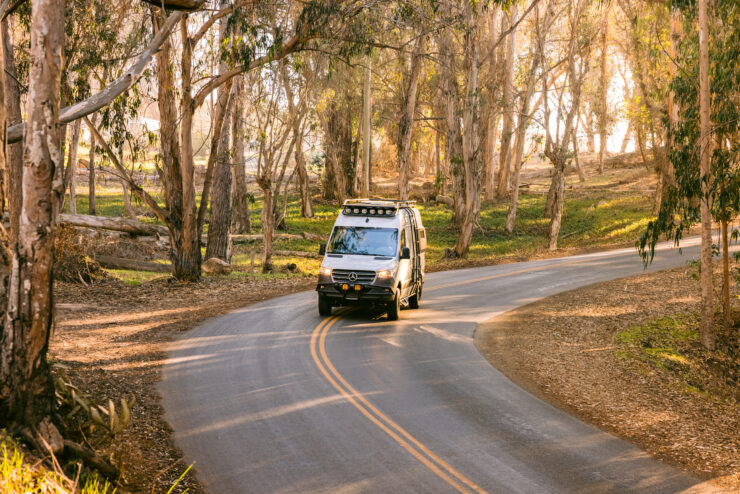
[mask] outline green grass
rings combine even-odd
[[[106,271],[111,275],[121,280],[125,284],[131,286],[139,286],[143,283],[151,281],[158,278],[166,278],[170,275],[158,272],[142,271],[116,269],[107,269]]]
[[[19,449],[17,443],[8,437],[4,433],[0,433],[0,490],[5,494],[48,493],[101,494],[109,494],[116,490],[106,481],[101,483],[96,476],[84,476],[76,481],[70,479],[61,472],[50,471],[41,467],[33,467],[28,463],[24,461],[24,455]]]
[[[689,381],[696,365],[694,361],[696,356],[690,353],[691,346],[697,343],[699,338],[698,325],[698,318],[696,314],[680,314],[657,318],[640,325],[634,325],[618,333],[615,337],[615,342],[620,348],[614,352],[619,359],[635,360],[647,364],[648,368],[660,369],[671,372]]]
[[[576,188],[567,192],[558,248],[593,248],[634,242],[651,217],[651,197],[646,194],[614,191],[607,187],[594,190],[594,186],[602,187],[603,177],[595,177],[586,184],[593,188],[580,190]],[[512,234],[505,230],[508,202],[483,202],[478,227],[474,233],[469,253],[469,261],[499,263],[529,258],[546,252],[549,220],[543,217],[545,194],[523,193],[520,198],[516,229]],[[431,268],[441,263],[445,249],[454,247],[458,233],[450,224],[452,213],[448,206],[422,203],[419,207],[428,235],[427,266]],[[328,237],[339,209],[336,205],[314,204],[315,217],[311,219],[301,217],[298,195],[290,195],[287,211],[288,231],[276,233],[295,233],[307,232]],[[108,186],[99,188],[97,195],[97,214],[107,216],[124,216],[122,190],[116,183],[109,182]],[[257,251],[255,271],[261,270],[261,244],[235,246],[234,260],[237,270],[232,276],[241,276],[250,266],[250,250]],[[318,242],[299,240],[277,240],[274,245],[275,250],[318,252]],[[272,261],[277,267],[289,263],[295,263],[303,273],[316,273],[321,262],[317,259],[279,257]],[[141,283],[156,277],[154,273],[113,272],[130,284]],[[253,231],[258,234],[261,230],[260,213],[263,200],[258,196],[250,206]],[[81,186],[77,199],[77,207],[80,214],[88,214],[88,199],[85,188]],[[141,214],[139,220],[149,222],[158,222],[153,216]],[[132,197],[133,204],[143,212],[147,209]],[[152,193],[161,204],[163,199],[152,189]]]

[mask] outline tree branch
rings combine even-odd
[[[60,124],[65,124],[86,116],[110,104],[114,99],[127,90],[137,81],[152,58],[167,38],[174,27],[185,14],[181,12],[175,12],[166,19],[161,28],[156,34],[148,47],[123,75],[106,87],[86,100],[64,108],[60,113]],[[7,130],[8,143],[20,142],[23,138],[26,123],[22,122],[11,126]]]
[[[205,2],[205,0],[142,0],[145,2],[157,7],[173,10],[190,11],[198,10]]]
[[[259,57],[253,60],[247,65],[241,65],[214,78],[198,90],[193,99],[194,108],[198,108],[212,91],[237,75],[247,72],[266,63],[279,60],[301,49],[302,45],[306,42],[317,37],[316,35],[306,36],[308,29],[308,24],[304,24],[304,26],[299,33],[294,36],[289,42],[281,46],[281,50],[277,53],[270,54]]]
[[[0,12],[2,12],[2,16],[0,17],[0,21],[4,20],[11,14],[27,0],[4,0],[0,6]]]
[[[126,170],[120,162],[115,154],[94,124],[90,120],[86,115],[83,120],[91,133],[95,136],[95,140],[100,144],[108,155],[114,166],[120,174],[120,178],[126,181],[131,188],[131,192],[135,194],[140,199],[151,208],[160,221],[169,225],[169,212],[161,208],[153,197],[148,193],[129,176]]]
[[[193,45],[196,45],[213,25],[218,20],[244,6],[251,4],[259,3],[260,0],[241,0],[232,5],[228,6],[220,10],[213,15],[205,22],[194,36],[192,36]]]

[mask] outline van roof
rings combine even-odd
[[[416,201],[402,200],[371,199],[363,198],[357,199],[349,199],[345,200],[344,205],[346,206],[350,205],[351,206],[359,205],[364,206],[375,206],[395,208],[410,207],[412,208],[416,206]]]

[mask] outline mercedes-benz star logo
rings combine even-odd
[[[358,277],[357,273],[353,272],[351,272],[348,276],[348,280],[352,282],[353,282],[357,281]]]

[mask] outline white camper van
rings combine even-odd
[[[414,201],[400,201],[354,199],[345,201],[342,211],[336,219],[328,244],[321,244],[320,252],[324,257],[320,270],[317,288],[319,313],[323,316],[331,315],[332,307],[352,305],[376,305],[386,309],[389,320],[397,320],[402,305],[415,309],[419,307],[421,300],[425,266],[426,233]]]

